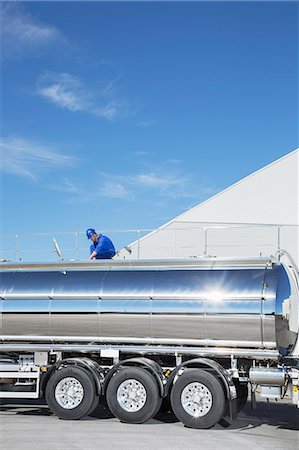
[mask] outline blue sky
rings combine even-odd
[[[1,175],[2,197],[1,232],[6,235],[21,232],[83,231],[91,225],[99,229],[155,228],[254,171],[298,147],[298,2],[94,2],[2,2],[2,78]]]

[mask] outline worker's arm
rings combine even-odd
[[[91,260],[96,257],[97,253],[96,251],[93,251],[89,257],[88,259]]]

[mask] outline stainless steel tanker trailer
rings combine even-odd
[[[155,416],[160,409],[162,401],[169,402],[176,417],[189,428],[208,428],[219,422],[223,425],[229,424],[245,404],[249,386],[253,402],[257,390],[262,397],[281,398],[288,392],[298,408],[299,366],[299,349],[298,274],[291,260],[281,261],[279,257],[250,259],[211,258],[165,261],[99,261],[87,263],[65,262],[47,264],[1,263],[0,317],[1,343],[0,378],[1,398],[44,398],[52,412],[63,419],[79,419],[90,414],[105,398],[112,413],[122,421],[130,423],[141,423]]]

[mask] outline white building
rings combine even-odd
[[[231,256],[250,256],[274,254],[278,248],[284,249],[289,251],[298,265],[299,259],[298,249],[299,201],[299,148],[239,181],[216,195],[192,208],[130,245],[131,255],[126,249],[122,249],[119,254],[120,258],[159,258],[190,257],[204,255]]]

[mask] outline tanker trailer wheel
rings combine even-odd
[[[176,381],[173,386],[171,393],[171,403],[174,413],[181,422],[186,426],[192,428],[209,429],[221,420],[225,412],[225,398],[224,391],[221,384],[215,376],[201,369],[187,369]]]
[[[109,408],[113,415],[123,422],[130,423],[144,423],[155,415],[159,409],[162,401],[157,383],[153,375],[142,368],[136,367],[127,367],[120,370],[113,375],[107,387],[106,397]]]
[[[96,407],[99,400],[96,391],[95,384],[89,373],[82,368],[78,367],[66,367],[54,373],[49,380],[46,387],[45,396],[46,401],[51,411],[60,418],[67,420],[74,420],[79,419],[92,413]]]

